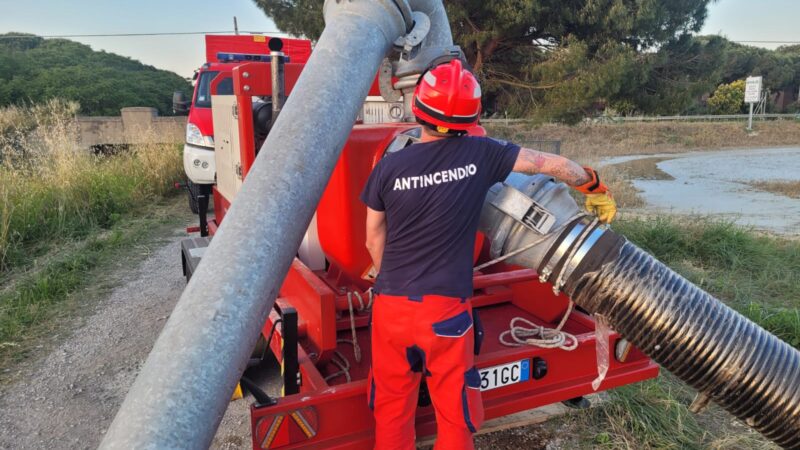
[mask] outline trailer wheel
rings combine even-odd
[[[201,186],[192,182],[191,180],[187,180],[186,184],[188,196],[189,206],[192,213],[197,214],[199,213],[199,205],[198,198],[201,193]]]

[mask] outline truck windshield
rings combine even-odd
[[[210,89],[211,81],[220,73],[216,71],[209,71],[201,73],[198,83],[195,101],[193,106],[198,107],[207,108],[211,107],[211,94]],[[217,84],[217,90],[216,94],[221,95],[232,95],[233,93],[232,79],[229,75]]]

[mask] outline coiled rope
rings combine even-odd
[[[560,348],[566,351],[575,350],[578,346],[578,340],[574,335],[562,330],[574,307],[574,303],[570,300],[567,310],[555,328],[550,328],[536,324],[527,319],[518,316],[511,319],[509,329],[501,333],[498,341],[503,345],[511,347],[518,347],[528,345],[544,348]],[[478,266],[473,269],[477,271],[505,260],[523,252],[539,244],[555,233],[561,232],[572,222],[588,215],[581,212],[574,215],[567,220],[558,228],[536,240],[524,246]],[[581,243],[599,221],[595,218],[587,225],[563,261],[569,261],[574,255]],[[560,272],[556,277],[554,286],[558,287],[562,283],[566,264],[563,264]]]
[[[354,297],[358,302],[358,312],[364,312],[372,308],[374,300],[374,294],[371,288],[367,292],[368,296],[366,304],[361,294],[357,291],[347,291],[347,297],[350,323],[351,339],[337,339],[337,343],[345,343],[353,345],[355,359],[358,364],[362,361],[362,355],[360,346],[358,343],[355,322],[355,318]],[[349,360],[339,351],[335,351],[331,362],[339,367],[339,371],[325,377],[325,381],[345,374],[348,383],[351,379],[349,372],[350,366]]]
[[[513,347],[519,347],[525,345],[530,345],[542,348],[560,348],[567,351],[575,350],[578,346],[578,340],[573,334],[563,331],[562,329],[573,309],[574,303],[570,300],[567,310],[556,328],[552,329],[541,325],[538,325],[522,317],[514,317],[510,322],[510,329],[505,331],[500,334],[499,339],[500,343],[506,346]],[[517,325],[521,323],[524,325]]]

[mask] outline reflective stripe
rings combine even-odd
[[[428,83],[431,87],[435,87],[437,83],[437,79],[434,74],[430,72],[432,71],[427,71],[423,77],[424,81]]]
[[[261,447],[266,449],[270,447],[276,436],[281,424],[283,423],[285,416],[279,415],[274,417],[273,421],[269,428],[263,441],[262,442]]]
[[[291,413],[291,416],[295,422],[301,430],[305,434],[307,438],[311,438],[315,436],[316,432],[311,425],[300,411],[295,411]]]
[[[433,118],[447,123],[460,124],[470,124],[476,122],[479,116],[479,113],[469,116],[460,116],[456,115],[452,116],[446,116],[442,111],[438,111],[423,103],[419,98],[415,97],[414,102],[416,107]]]

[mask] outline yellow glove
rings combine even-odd
[[[617,206],[610,192],[606,191],[601,193],[592,193],[586,194],[585,207],[588,212],[597,216],[598,220],[602,223],[607,224],[611,223],[617,212]]]
[[[605,184],[600,181],[599,176],[595,170],[589,167],[584,167],[584,169],[591,179],[582,185],[572,187],[586,196],[585,205],[586,210],[590,213],[596,215],[599,221],[605,224],[611,223],[617,211],[617,207],[612,195]]]

